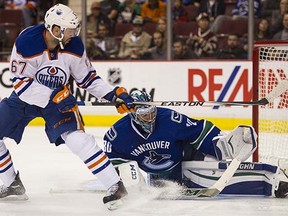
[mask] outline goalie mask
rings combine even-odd
[[[152,133],[155,127],[155,122],[157,113],[157,109],[156,106],[146,105],[137,105],[135,111],[130,113],[129,114],[132,120],[137,124],[147,133]],[[143,102],[147,102],[151,101],[151,99],[150,95],[145,92],[138,90],[136,90],[130,93],[131,97],[136,101]]]
[[[44,20],[45,26],[45,27],[51,34],[55,39],[59,40],[59,42],[61,49],[65,49],[62,41],[64,36],[65,31],[69,31],[71,33],[75,36],[78,36],[80,32],[80,25],[79,20],[75,12],[68,7],[62,4],[56,4],[56,5],[52,7],[46,12]],[[52,31],[52,29],[54,25],[56,25],[60,27],[61,35],[60,37],[55,36]]]

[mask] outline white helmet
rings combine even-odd
[[[62,4],[56,4],[47,11],[44,18],[46,30],[47,28],[53,37],[59,40],[60,45],[62,49],[64,48],[62,42],[62,40],[64,36],[65,31],[67,28],[75,30],[75,36],[78,36],[80,32],[80,25],[78,17],[76,13],[71,9],[67,6]],[[55,24],[61,28],[61,37],[57,37],[52,33],[52,29]]]

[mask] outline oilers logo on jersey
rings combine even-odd
[[[68,78],[67,79],[67,75],[60,67],[54,66],[47,66],[43,68],[42,68],[36,73],[35,77],[38,83],[42,84],[43,85],[52,89],[56,89],[57,87],[66,83]]]

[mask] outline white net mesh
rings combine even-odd
[[[259,106],[259,118],[258,125],[259,129],[258,133],[259,139],[259,161],[277,164],[279,159],[288,159],[288,91],[285,91],[283,94],[272,102],[265,106]],[[259,99],[265,97],[274,88],[276,87],[281,80],[288,79],[288,47],[268,45],[259,48],[259,78],[258,83]]]

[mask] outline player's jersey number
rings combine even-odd
[[[23,73],[25,69],[27,64],[25,63],[27,62],[19,61],[19,62],[15,60],[13,60],[11,64],[11,72],[13,73],[17,73],[18,71],[18,74],[23,74]]]
[[[103,147],[104,152],[106,152],[111,153],[112,151],[112,144],[108,141],[104,140],[104,149]]]

